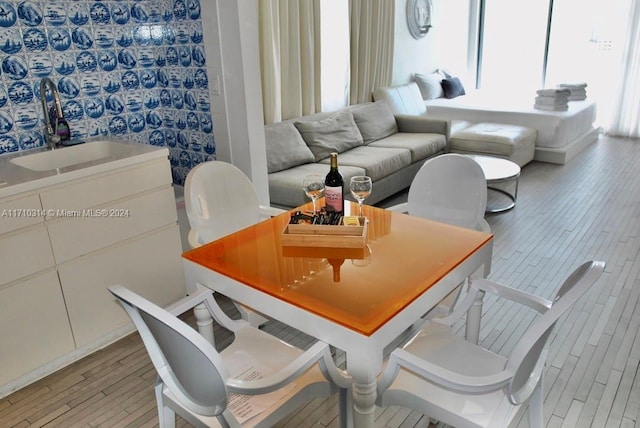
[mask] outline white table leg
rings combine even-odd
[[[366,428],[374,426],[376,391],[377,382],[358,382],[355,378],[352,387],[354,428]]]
[[[472,305],[469,309],[467,313],[467,320],[466,325],[465,336],[466,340],[476,344],[478,344],[479,338],[479,334],[481,321],[482,307],[483,303],[482,301],[485,293],[483,291],[479,291],[477,296]]]
[[[215,347],[214,333],[213,324],[213,320],[208,310],[204,304],[200,304],[195,306],[193,310],[196,320],[197,327],[200,334],[209,342]]]

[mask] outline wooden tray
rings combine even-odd
[[[360,226],[328,225],[287,224],[282,234],[282,246],[303,247],[347,248],[365,248],[368,223],[366,217],[359,217]]]

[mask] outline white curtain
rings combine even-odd
[[[371,101],[372,91],[378,87],[391,85],[392,76],[394,29],[394,18],[395,2],[387,0],[350,0],[351,44],[351,59],[350,104],[354,104]]]
[[[617,79],[617,90],[614,98],[610,123],[606,133],[610,135],[636,138],[640,138],[640,0],[632,0],[629,13],[629,20],[627,24],[627,32],[623,55],[620,75]]]
[[[320,90],[319,18],[319,0],[259,0],[260,50],[264,119],[267,124],[298,116],[310,114],[320,110]]]

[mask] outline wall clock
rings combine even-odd
[[[409,30],[412,36],[416,39],[420,39],[424,37],[432,26],[431,24],[432,12],[432,7],[431,0],[407,0],[406,16]]]

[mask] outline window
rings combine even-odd
[[[481,28],[483,32],[480,56],[479,87],[486,89],[508,91],[512,95],[517,92],[531,97],[542,85],[542,79],[546,39],[547,21],[549,6],[548,1],[498,0],[484,0],[484,19]]]

